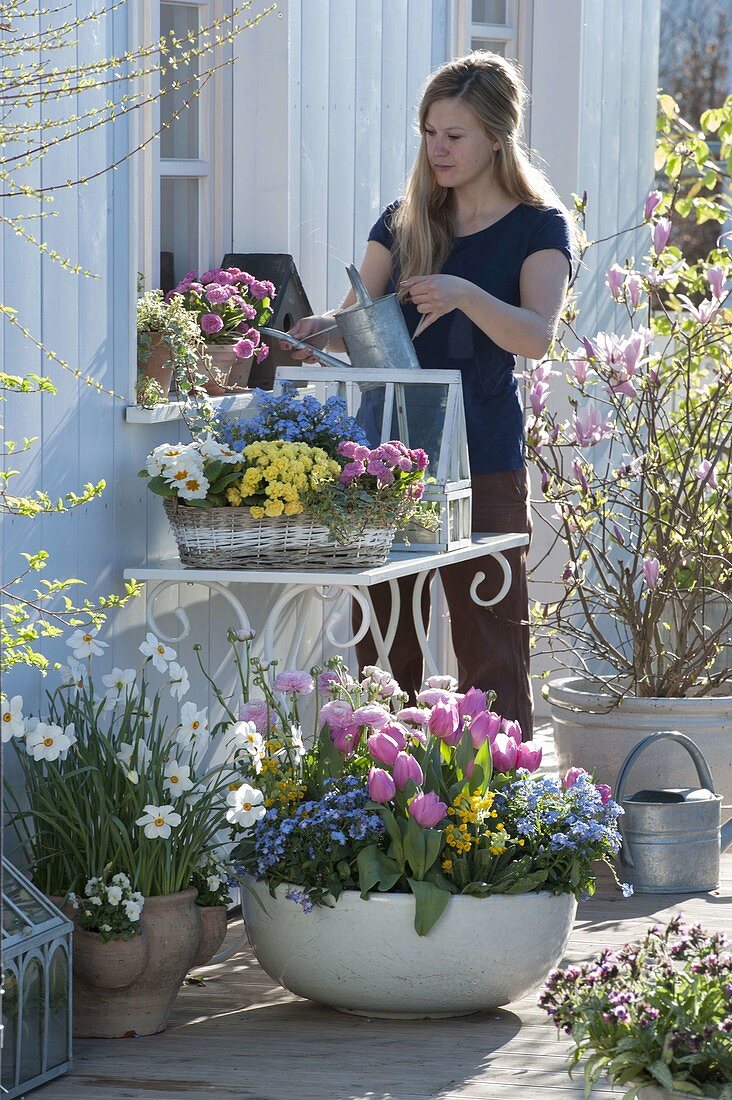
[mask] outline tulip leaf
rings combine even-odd
[[[471,736],[469,729],[465,729],[458,745],[456,755],[455,761],[457,769],[463,776],[466,775],[467,766],[473,760],[474,754],[474,749]]]
[[[452,894],[429,882],[408,879],[409,885],[415,897],[415,916],[414,927],[417,935],[424,936],[430,931],[444,911]]]
[[[425,842],[425,870],[429,870],[433,865],[439,856],[442,846],[443,838],[443,834],[441,830],[433,829],[424,829],[423,834]]]
[[[376,845],[370,845],[358,852],[357,861],[359,876],[359,884],[362,898],[366,899],[370,891],[376,886],[383,892],[390,891],[401,876],[401,871],[395,861],[384,855]]]
[[[382,820],[388,835],[391,841],[391,856],[403,867],[405,857],[402,830],[399,826],[405,824],[402,822],[398,822],[391,810],[384,806],[379,806],[378,812]]]
[[[471,778],[470,787],[471,793],[478,790],[484,795],[488,788],[492,775],[492,759],[489,739],[485,740],[476,753],[473,774]],[[482,774],[482,778],[479,784],[475,782],[475,776],[478,771]]]
[[[404,841],[404,851],[406,859],[412,870],[413,875],[418,879],[423,879],[426,868],[426,833],[430,830],[425,830],[412,819],[408,820]]]

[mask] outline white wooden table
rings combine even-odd
[[[156,620],[155,603],[162,592],[172,584],[200,585],[220,594],[229,604],[236,615],[239,629],[247,631],[252,629],[246,606],[248,586],[264,585],[283,589],[268,612],[263,628],[257,634],[255,649],[265,656],[275,653],[274,641],[281,616],[291,602],[304,595],[328,603],[345,592],[361,607],[362,623],[358,630],[345,639],[333,636],[334,623],[326,622],[325,638],[340,650],[353,647],[371,631],[381,667],[390,671],[389,655],[396,632],[400,610],[399,577],[415,576],[412,610],[416,635],[430,675],[438,672],[422,621],[421,604],[424,586],[432,571],[460,562],[475,560],[476,572],[470,587],[471,599],[484,607],[500,603],[510,588],[511,570],[503,551],[528,543],[528,535],[522,533],[477,535],[471,544],[456,550],[440,553],[420,553],[416,551],[393,551],[384,565],[363,569],[304,570],[270,569],[200,569],[183,567],[178,560],[125,569],[123,577],[147,583],[147,619],[150,629],[162,640],[178,643],[189,634],[190,624],[184,609],[179,607],[176,612],[182,631],[175,637],[165,634]],[[502,583],[498,592],[486,601],[477,595],[477,588],[486,577],[480,563],[487,557],[495,559],[502,568]],[[392,596],[387,629],[383,633],[375,615],[369,590],[373,585],[388,583]],[[294,667],[303,633],[296,629],[284,667]]]

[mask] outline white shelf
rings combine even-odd
[[[178,401],[171,401],[149,409],[136,405],[126,406],[126,422],[138,424],[155,424],[183,420],[183,403]],[[211,397],[207,399],[215,409],[224,412],[241,412],[251,408],[253,401],[253,391],[249,391],[220,397]]]

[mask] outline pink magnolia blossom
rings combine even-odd
[[[648,557],[643,559],[642,570],[644,583],[648,589],[655,589],[659,583],[660,575],[660,563],[658,559],[654,557]]]
[[[368,778],[368,788],[369,796],[373,802],[386,803],[395,796],[397,788],[393,779],[389,773],[379,768],[371,767]]]
[[[313,678],[309,673],[299,670],[285,670],[277,675],[273,683],[273,690],[278,692],[298,694],[308,694],[312,692],[315,686]]]
[[[621,301],[623,297],[623,286],[626,274],[625,270],[614,262],[606,274],[605,281],[611,295],[615,301]]]
[[[684,304],[687,312],[700,324],[706,324],[712,320],[717,314],[720,308],[720,304],[719,300],[713,297],[712,299],[705,299],[696,306],[685,294],[678,294],[677,296]]]
[[[585,357],[567,359],[567,362],[571,368],[575,379],[579,385],[583,385],[587,382],[590,371],[589,363]]]
[[[393,766],[400,751],[400,748],[397,742],[384,732],[378,732],[367,738],[367,744],[368,750],[372,758],[380,763],[385,764],[390,767]]]
[[[536,744],[532,741],[527,741],[518,745],[518,749],[516,763],[516,768],[524,768],[532,773],[536,771],[541,763],[543,750],[541,746]]]
[[[396,787],[402,791],[410,780],[419,786],[423,783],[424,777],[422,769],[418,762],[410,753],[403,752],[399,752],[393,765],[392,774]]]
[[[643,288],[643,279],[639,272],[633,271],[627,276],[625,285],[630,303],[633,309],[638,309],[641,303]]]
[[[529,393],[529,401],[534,415],[538,417],[546,406],[550,393],[550,388],[548,384],[542,381],[538,381],[534,385]]]
[[[660,254],[667,245],[670,235],[672,224],[670,218],[662,217],[652,224],[651,233],[653,247],[656,253]]]
[[[708,459],[704,459],[701,463],[696,472],[696,476],[711,490],[716,490],[719,488],[714,468],[714,464]]]
[[[609,413],[603,421],[602,412],[593,402],[576,412],[572,424],[574,439],[577,445],[581,447],[595,445],[614,433],[614,426]]]
[[[572,464],[572,469],[575,477],[581,488],[583,493],[588,494],[590,489],[582,462],[578,459],[575,459]]]
[[[420,825],[426,828],[432,828],[439,824],[445,817],[447,813],[447,805],[439,800],[439,796],[433,791],[416,794],[409,804],[408,809],[409,816]]]
[[[720,302],[726,295],[726,281],[727,275],[725,269],[720,265],[715,265],[707,269],[706,276],[711,288],[713,298]]]
[[[645,221],[650,221],[651,218],[656,208],[660,203],[663,197],[662,192],[655,190],[648,194],[645,201],[643,215]]]
[[[515,767],[518,754],[518,744],[514,739],[501,732],[497,734],[491,744],[491,753],[494,766],[497,772],[507,772]]]

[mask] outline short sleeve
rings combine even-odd
[[[388,206],[382,213],[377,221],[372,227],[368,236],[368,241],[375,241],[391,251],[394,243],[394,236],[392,224],[392,220],[395,213],[399,206],[399,201],[395,201]]]
[[[569,226],[565,215],[560,209],[550,208],[541,211],[535,227],[531,234],[526,254],[527,256],[540,251],[551,249],[555,249],[561,252],[567,259],[569,266],[571,279],[574,264]]]

